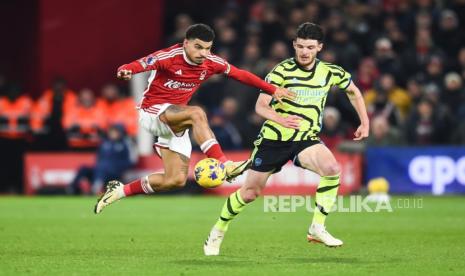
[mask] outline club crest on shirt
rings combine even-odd
[[[199,80],[204,80],[206,76],[207,72],[207,70],[203,70],[200,75]]]

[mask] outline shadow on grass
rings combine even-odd
[[[179,265],[194,266],[220,266],[235,267],[251,265],[259,265],[264,264],[268,265],[293,264],[365,264],[397,263],[401,260],[399,259],[367,260],[362,258],[346,257],[279,257],[271,259],[267,259],[259,260],[260,259],[251,260],[250,258],[233,256],[221,255],[223,256],[218,256],[206,257],[195,259],[178,260],[170,262],[171,263]]]

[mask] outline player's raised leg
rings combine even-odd
[[[213,255],[219,255],[220,247],[224,237],[225,233],[228,229],[230,223],[245,207],[249,203],[253,201],[258,197],[265,186],[267,180],[271,173],[258,172],[251,169],[247,174],[247,175],[245,184],[238,190],[230,195],[227,199],[222,209],[220,216],[211,231],[204,245],[204,254],[208,256]]]
[[[103,208],[124,197],[140,194],[150,194],[156,192],[170,190],[184,187],[188,176],[189,158],[179,153],[166,149],[160,149],[162,159],[165,170],[163,173],[154,173],[136,180],[125,185],[121,182],[115,180],[108,182],[105,192],[99,199],[95,207],[95,213],[97,214],[101,212]]]
[[[170,105],[163,114],[160,115],[160,120],[169,126],[175,134],[190,128],[192,128],[194,140],[199,144],[201,149],[207,157],[216,159],[225,164],[227,177],[226,180],[230,181],[248,169],[250,165],[250,160],[247,160],[238,162],[234,162],[228,159],[223,152],[212,131],[209,126],[207,117],[202,108],[195,106],[188,106]]]
[[[325,224],[326,217],[327,217],[336,200],[337,193],[339,185],[339,181],[340,167],[331,151],[324,144],[318,144],[307,148],[298,154],[298,161],[301,166],[317,173],[321,176],[321,179],[316,192],[314,217],[311,225],[309,228],[307,237],[309,242],[323,243],[328,246],[333,247],[340,246],[344,243],[341,240],[334,238],[331,234],[326,231]]]

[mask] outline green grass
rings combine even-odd
[[[343,247],[334,249],[307,243],[305,236],[311,216],[303,207],[293,213],[263,213],[263,200],[258,201],[247,207],[232,224],[223,244],[221,257],[203,257],[202,245],[218,215],[225,199],[212,197],[165,197],[141,197],[125,199],[106,209],[99,216],[92,213],[95,198],[33,197],[0,197],[0,275],[30,274],[91,275],[115,274],[120,275],[208,275],[212,274],[301,275],[316,275],[341,274],[347,275],[382,274],[402,275],[407,274],[465,274],[465,199],[460,197],[423,197],[423,208],[395,208],[393,212],[367,213],[333,213],[326,223],[331,233],[345,242]],[[393,198],[393,207],[397,206],[398,198]],[[416,199],[407,198],[411,204]]]

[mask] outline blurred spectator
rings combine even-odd
[[[32,112],[31,126],[33,131],[36,136],[37,143],[36,148],[40,150],[62,150],[66,149],[66,136],[63,128],[62,121],[64,113],[64,110],[71,110],[76,106],[77,98],[75,92],[68,88],[66,82],[63,78],[56,78],[52,83],[51,88],[46,90],[35,103]]]
[[[445,131],[439,116],[434,110],[435,106],[432,100],[426,98],[422,98],[414,111],[408,119],[405,125],[405,136],[409,145],[430,145],[441,144],[442,142],[450,137],[448,131]]]
[[[332,9],[334,10],[330,10],[329,14],[324,23],[326,27],[326,36],[329,38],[333,37],[331,36],[332,32],[336,31],[344,27],[345,23],[345,19],[340,11],[336,9]],[[327,41],[331,43],[333,42],[331,41]]]
[[[376,41],[375,46],[375,51],[374,56],[376,63],[377,67],[381,73],[390,74],[394,76],[398,79],[403,79],[402,65],[399,58],[392,48],[392,42],[387,38],[381,38]]]
[[[237,33],[236,30],[231,27],[228,26],[218,31],[218,37],[215,42],[215,47],[220,50],[224,50],[228,51],[229,54],[227,60],[232,63],[236,63],[238,61],[240,52],[239,54],[237,51],[231,51],[240,47],[239,46],[238,44],[241,40],[237,37]]]
[[[276,10],[271,6],[266,6],[263,12],[263,16],[261,22],[261,47],[264,52],[268,52],[273,42],[280,40],[284,40],[285,36],[285,30],[281,21],[282,20],[279,16]]]
[[[441,89],[434,84],[424,86],[424,97],[432,103],[434,108],[434,119],[438,122],[437,127],[437,132],[441,134],[436,137],[436,144],[445,144],[449,143],[451,139],[451,135],[457,122],[457,118],[454,118],[450,110],[444,103],[440,101]]]
[[[257,69],[261,72],[262,72],[261,75],[265,76],[280,62],[288,58],[290,58],[289,49],[286,42],[281,41],[275,41],[271,46],[268,57],[265,61],[260,63],[260,68]],[[291,43],[288,44],[291,45]]]
[[[426,85],[432,84],[438,87],[443,87],[444,76],[443,61],[441,57],[437,56],[431,56],[431,57],[428,62],[426,67],[426,71],[422,74],[419,74],[423,81],[423,84]]]
[[[167,41],[166,46],[168,47],[172,45],[177,43],[181,43],[183,41],[185,37],[185,33],[188,27],[193,24],[192,18],[189,15],[182,13],[176,16],[175,21],[175,30],[172,35],[168,37],[166,41]]]
[[[373,88],[376,79],[378,79],[379,75],[379,71],[373,58],[365,58],[360,62],[356,76],[355,82],[356,84],[362,92],[362,94],[364,93],[368,90]]]
[[[130,137],[135,137],[137,134],[137,124],[138,116],[135,103],[132,97],[123,97],[121,92],[117,85],[111,84],[106,84],[102,89],[102,97],[99,101],[101,106],[105,111],[105,117],[107,118],[106,125],[113,125],[118,124],[123,126]]]
[[[262,53],[260,48],[258,44],[256,43],[247,43],[244,49],[244,52],[241,63],[241,67],[249,68],[251,72],[252,72],[261,77],[265,77],[268,72],[265,70],[268,68],[266,59],[261,58]]]
[[[432,30],[433,26],[433,20],[432,16],[428,11],[424,10],[419,10],[421,11],[417,12],[415,20],[417,30],[422,29],[427,29]]]
[[[327,50],[332,50],[336,55],[336,61],[335,63],[343,67],[345,70],[352,71],[356,69],[360,58],[361,58],[361,54],[358,47],[353,42],[350,38],[350,33],[346,28],[342,28],[333,31],[331,37],[332,43],[327,46]]]
[[[295,28],[301,24],[308,20],[308,19],[306,20],[304,11],[302,9],[295,7],[290,10],[288,17],[288,24],[294,28]]]
[[[100,142],[100,135],[106,127],[106,111],[101,104],[97,106],[94,94],[91,89],[84,88],[79,92],[77,105],[72,108],[66,108],[64,112],[63,125],[67,135],[69,146],[76,149],[91,149],[96,147]]]
[[[401,30],[399,26],[398,22],[395,17],[391,16],[387,18],[386,18],[384,22],[385,36],[391,41],[393,50],[397,53],[401,53],[404,51],[407,44],[407,39],[405,35]]]
[[[465,36],[463,32],[459,27],[459,22],[457,16],[455,12],[451,10],[443,10],[440,15],[439,28],[437,32],[435,32],[435,40],[440,47],[448,50],[444,52],[451,58],[455,58],[459,50],[465,43]]]
[[[238,110],[238,102],[234,98],[228,97],[223,100],[220,108],[214,111],[210,116],[210,125],[213,132],[216,138],[221,145],[223,149],[228,150],[236,150],[242,148],[242,138],[237,128],[233,122],[237,114]]]
[[[459,110],[463,108],[463,104],[465,100],[465,91],[463,87],[463,83],[462,79],[459,74],[454,72],[450,72],[445,76],[444,80],[444,84],[445,88],[441,96],[442,101],[449,109],[451,113],[454,117],[459,117]]]
[[[21,139],[26,138],[30,131],[30,114],[33,103],[32,99],[27,95],[22,92],[20,87],[15,84],[11,84],[6,90],[5,96],[0,96],[0,136],[9,139]]]
[[[318,22],[320,21],[319,18],[321,16],[319,2],[315,1],[308,1],[304,7],[304,17],[305,21],[314,22]]]
[[[384,116],[375,116],[371,121],[371,126],[370,128],[371,132],[370,136],[366,140],[366,146],[390,146],[401,145],[404,143],[403,141],[401,132],[398,129],[391,127],[389,123]]]
[[[124,127],[120,125],[112,125],[107,132],[107,136],[98,147],[96,163],[94,167],[83,166],[78,171],[74,179],[67,189],[68,194],[78,194],[82,193],[81,187],[81,183],[85,178],[91,185],[93,194],[97,194],[101,192],[104,183],[114,179],[120,179],[126,171],[135,165],[137,160],[137,156],[135,151],[135,147],[131,141],[126,135]]]
[[[329,149],[335,150],[340,143],[346,138],[347,128],[343,124],[340,119],[340,112],[335,108],[330,106],[326,106],[323,112],[323,125],[322,130],[320,134],[320,138]]]
[[[431,30],[424,28],[426,29],[419,29],[416,34],[414,47],[408,48],[404,53],[402,59],[404,67],[404,72],[407,72],[411,74],[416,74],[417,72],[421,72],[426,65],[430,60],[433,55],[439,56],[443,53],[434,45],[431,35]]]
[[[395,120],[390,119],[390,123],[396,126],[408,115],[410,108],[411,100],[408,94],[405,90],[401,88],[396,85],[395,80],[393,76],[389,74],[383,74],[380,78],[376,85],[375,84],[375,89],[369,90],[365,95],[365,99],[367,106],[371,106],[372,112],[375,110],[381,110],[380,108],[384,109],[383,113],[388,111],[384,108],[390,106],[391,102],[399,112],[399,118]],[[387,100],[389,103],[384,107],[384,95],[387,95]],[[383,107],[380,107],[381,103],[383,103]],[[378,105],[377,107],[373,107],[373,105]],[[388,118],[390,116],[384,115]]]
[[[412,77],[407,82],[407,92],[411,100],[412,105],[414,105],[418,104],[418,103],[423,96],[422,86],[421,85],[417,79],[418,78]]]

